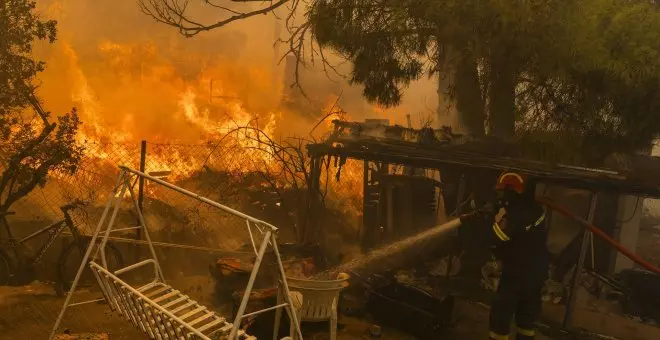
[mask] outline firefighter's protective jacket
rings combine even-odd
[[[547,278],[549,258],[547,247],[547,230],[545,220],[545,212],[542,206],[533,199],[522,195],[514,194],[507,196],[499,205],[490,231],[493,247],[493,253],[497,259],[501,260],[503,273],[515,276],[524,276],[541,280]]]

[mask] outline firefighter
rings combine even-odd
[[[501,261],[501,275],[498,288],[491,304],[489,340],[509,340],[511,322],[515,317],[516,331],[516,340],[534,339],[535,334],[534,325],[540,313],[541,307],[541,291],[548,274],[549,256],[546,243],[547,239],[547,229],[545,223],[545,212],[542,206],[535,201],[533,186],[528,183],[523,175],[512,172],[505,172],[498,177],[495,189],[498,198],[493,210],[494,222],[488,232],[493,249],[493,254],[496,259]]]

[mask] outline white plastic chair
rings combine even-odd
[[[337,308],[340,291],[348,285],[347,281],[349,278],[347,274],[340,274],[336,280],[311,280],[287,277],[286,279],[290,290],[292,294],[299,293],[302,295],[302,306],[296,309],[296,315],[301,322],[313,322],[328,321],[330,330],[330,340],[335,340],[336,336],[338,315]],[[282,309],[277,309],[275,317],[274,331],[273,340],[277,339],[282,313]],[[291,326],[291,330],[290,339],[296,339],[295,328],[292,322]],[[278,304],[282,303],[283,299],[283,293],[281,288],[278,294]]]

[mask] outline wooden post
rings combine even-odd
[[[386,203],[386,241],[390,242],[396,239],[395,231],[394,210],[394,186],[397,184],[393,182],[386,182],[385,185],[385,189],[386,195],[385,199]]]
[[[318,220],[320,220],[321,206],[321,198],[320,183],[322,159],[323,158],[315,157],[311,159],[310,166],[310,173],[307,191],[307,199],[302,221],[299,218],[298,228],[296,237],[298,244],[315,244],[318,240]]]

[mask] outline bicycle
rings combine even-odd
[[[6,216],[15,215],[14,211],[0,214],[0,220],[5,226],[8,237],[8,241],[0,249],[0,286],[7,285],[19,285],[28,283],[34,279],[34,269],[54,242],[63,231],[68,228],[73,241],[62,248],[57,260],[56,271],[55,291],[58,296],[64,296],[70,288],[83,256],[91,239],[89,236],[83,236],[75,225],[69,212],[85,204],[81,202],[75,201],[69,204],[59,207],[65,217],[19,240],[14,238]],[[113,244],[107,243],[105,256],[109,267],[114,268],[123,267],[123,260],[120,252]],[[48,233],[47,239],[36,252],[31,252],[27,243],[37,237]],[[91,272],[88,267],[83,273],[80,282],[83,286],[88,283],[94,282]],[[3,248],[13,252],[12,257]],[[32,258],[29,253],[35,254]]]

